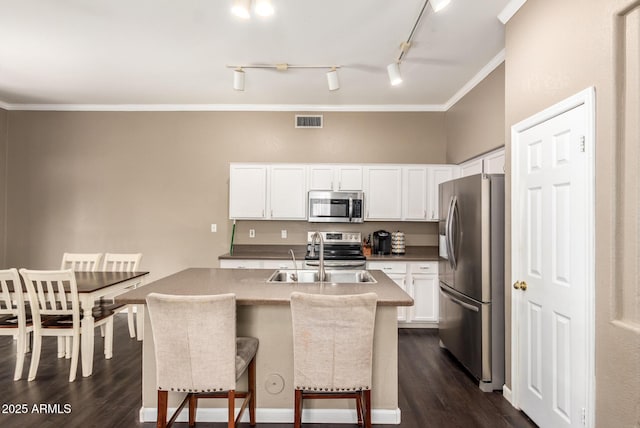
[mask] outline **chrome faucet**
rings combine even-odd
[[[293,250],[294,249],[290,249],[289,252],[292,258],[294,273],[291,278],[292,280],[297,282],[298,280],[297,264]]]
[[[315,256],[315,248],[316,238],[319,239],[319,252],[318,275],[318,279],[321,283],[325,280],[324,257],[324,241],[322,235],[318,230],[312,235],[311,244],[311,256]]]

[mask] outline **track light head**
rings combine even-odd
[[[387,70],[389,79],[392,86],[396,86],[402,83],[402,78],[400,73],[399,64],[398,62],[393,62],[387,66]]]
[[[451,0],[429,0],[429,2],[434,12],[438,12],[443,9],[449,4]]]
[[[234,0],[231,9],[232,14],[240,18],[245,19],[250,19],[250,10],[251,0]]]
[[[245,75],[245,74],[242,68],[238,68],[234,70],[233,87],[233,89],[237,91],[244,91]]]
[[[328,87],[330,91],[334,91],[340,89],[340,87],[337,70],[334,66],[330,71],[326,73],[328,85]]]

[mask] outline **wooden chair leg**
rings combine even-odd
[[[371,390],[365,390],[363,391],[364,395],[364,417],[365,427],[367,428],[371,428],[372,424],[371,417]]]
[[[255,356],[251,361],[248,368],[248,391],[250,395],[249,408],[250,422],[250,426],[256,426],[256,369]]]
[[[357,396],[356,399],[357,421],[359,427],[363,424],[363,391],[360,391]]]
[[[189,401],[189,416],[188,425],[191,427],[195,426],[195,421],[197,405],[197,398],[196,394],[190,394]]]
[[[166,428],[167,422],[168,391],[158,390],[157,397],[157,428]]]
[[[302,397],[302,391],[297,389],[295,390],[294,409],[294,428],[301,428],[302,405],[303,398]]]
[[[235,391],[231,389],[228,393],[228,428],[235,428]]]

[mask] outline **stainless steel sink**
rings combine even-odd
[[[318,270],[309,270],[279,269],[272,274],[267,281],[269,283],[310,283],[319,282]],[[369,272],[365,270],[327,270],[325,273],[325,282],[336,283],[375,283],[377,282]]]

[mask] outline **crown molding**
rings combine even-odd
[[[36,111],[155,111],[253,111],[257,112],[264,111],[312,111],[335,112],[444,112],[444,105],[419,104],[397,105],[334,105],[290,104],[10,104],[0,102],[0,107],[9,110]]]
[[[497,17],[502,23],[506,25],[506,24],[524,4],[525,4],[526,0],[511,0],[500,13]]]

